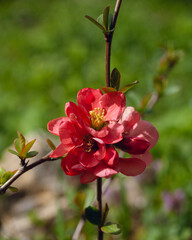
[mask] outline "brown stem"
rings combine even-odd
[[[44,157],[29,165],[25,165],[18,169],[16,173],[7,181],[0,187],[0,194],[4,194],[11,184],[14,182],[22,175],[26,172],[39,165],[45,162],[50,161],[54,161],[60,159],[58,158],[52,158],[45,156],[47,157]]]
[[[97,178],[97,199],[98,207],[100,214],[101,218],[100,221],[101,223],[102,217],[102,178]],[[101,226],[98,226],[98,240],[103,240],[103,232],[101,230]]]
[[[105,37],[105,83],[106,87],[110,87],[110,66],[111,50],[111,45],[112,41],[109,39],[107,38],[109,37]]]
[[[111,28],[110,27],[111,32],[105,34],[105,83],[106,87],[110,87],[110,66],[111,52],[111,48],[113,36],[117,20],[117,19],[119,12],[122,1],[123,0],[117,0],[114,12],[112,21]]]

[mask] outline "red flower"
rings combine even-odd
[[[120,172],[128,176],[135,176],[143,172],[147,165],[151,162],[152,158],[149,151],[156,143],[158,138],[158,134],[155,128],[149,123],[145,121],[141,121],[138,113],[131,107],[125,108],[125,97],[123,93],[119,92],[112,92],[104,94],[98,89],[85,88],[79,91],[77,98],[77,104],[72,102],[68,102],[65,107],[65,111],[67,116],[52,120],[48,124],[48,129],[51,133],[60,136],[61,144],[51,153],[50,157],[55,158],[62,157],[61,166],[65,173],[72,176],[81,175],[81,182],[85,183],[93,181],[98,177],[110,177],[116,173]],[[120,158],[115,148],[116,147],[131,154],[131,158]]]
[[[110,148],[108,144],[113,144],[122,140],[123,139],[122,134],[125,128],[118,121],[125,109],[125,96],[120,92],[107,93],[103,95],[99,89],[95,90],[95,89],[86,88],[79,91],[77,98],[78,105],[72,102],[68,102],[65,107],[65,110],[67,117],[63,117],[53,120],[48,123],[48,129],[51,133],[60,136],[61,143],[49,157],[63,157],[61,165],[64,171],[68,175],[77,175],[81,174],[81,182],[87,182],[92,181],[98,177],[98,172],[104,162],[106,166],[108,162],[112,170],[106,172],[105,177],[110,176],[118,172],[115,168],[116,161],[113,165],[112,163],[113,156],[107,154]],[[67,156],[63,155],[67,154]]]
[[[158,132],[154,126],[150,123],[146,121],[140,119],[139,112],[135,111],[133,107],[127,107],[124,113],[120,122],[124,127],[123,140],[114,145],[124,151],[129,153],[132,157],[137,158],[143,161],[148,165],[152,162],[152,156],[149,151],[151,149],[155,146],[157,142],[159,137]]]

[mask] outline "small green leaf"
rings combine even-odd
[[[85,201],[84,208],[89,207],[87,206],[91,205],[94,200],[95,196],[95,191],[94,193],[93,189],[89,188],[86,190],[85,197],[86,195]]]
[[[87,15],[85,17],[88,19],[98,27],[103,31],[105,31],[104,27],[94,19],[91,17]]]
[[[26,158],[26,156],[29,151],[35,142],[37,140],[35,139],[31,141],[23,148],[23,149],[21,153],[21,157]]]
[[[136,80],[136,81],[133,82],[127,85],[120,89],[121,92],[124,93],[125,93],[137,84],[140,82]]]
[[[19,138],[16,138],[14,141],[14,145],[17,152],[20,153],[21,151],[20,147]]]
[[[84,209],[85,201],[85,194],[81,192],[78,192],[75,197],[74,201],[76,205],[76,206],[80,208],[80,210],[83,210]]]
[[[19,148],[21,153],[23,149],[25,147],[25,143],[26,141],[23,135],[18,131],[17,132],[19,140]]]
[[[35,157],[38,153],[37,151],[33,151],[29,152],[26,154],[26,158],[31,158]]]
[[[111,92],[113,92],[118,91],[114,88],[110,87],[101,87],[104,92],[106,93]]]
[[[57,148],[56,147],[52,141],[48,138],[46,140],[48,144],[53,151]]]
[[[114,68],[111,74],[111,87],[116,89],[118,91],[120,87],[121,76],[120,73],[117,68]]]
[[[90,206],[86,208],[85,209],[85,215],[88,221],[95,225],[100,225],[101,221],[101,216],[100,212],[97,208]]]
[[[110,223],[110,222],[105,225],[101,227],[102,232],[109,234],[117,235],[121,233],[121,231],[119,225],[115,223]]]
[[[108,19],[108,30],[111,30],[108,32],[114,31],[114,29],[111,29],[112,21],[113,19],[113,15],[111,14],[109,14]]]
[[[18,188],[10,186],[9,189],[10,190],[13,192],[18,192]]]
[[[13,172],[9,171],[5,173],[4,173],[1,178],[1,183],[2,185],[10,179],[14,174]]]
[[[1,178],[4,174],[6,172],[5,169],[4,169],[0,167],[0,180]]]
[[[109,26],[109,16],[110,6],[108,6],[104,9],[103,16],[103,25],[106,31],[107,29],[108,31],[109,27],[108,24]]]
[[[103,14],[102,14],[97,18],[97,22],[102,26],[103,26]]]
[[[14,155],[19,156],[19,153],[11,149],[8,149],[9,152]]]

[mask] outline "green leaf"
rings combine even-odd
[[[111,14],[109,14],[108,19],[108,30],[111,30],[108,32],[114,31],[114,29],[111,29],[112,21],[113,19],[113,15]]]
[[[127,85],[120,89],[121,92],[124,93],[125,93],[137,84],[140,82],[136,80],[136,81],[133,82]]]
[[[110,6],[108,6],[104,9],[103,16],[103,25],[106,31],[107,29],[108,31],[109,27],[108,24],[109,26],[109,14]]]
[[[111,92],[113,92],[118,91],[114,88],[110,87],[101,87],[104,92],[106,93]]]
[[[10,186],[9,189],[10,190],[13,192],[18,192],[18,188]]]
[[[20,154],[21,150],[20,147],[19,139],[17,137],[14,141],[14,145],[17,152]]]
[[[19,153],[11,149],[8,149],[9,152],[14,155],[19,156]]]
[[[19,148],[21,153],[23,149],[25,147],[25,143],[26,141],[23,135],[18,131],[17,132],[19,140]]]
[[[24,158],[26,158],[26,156],[29,151],[35,142],[37,140],[35,139],[31,141],[30,141],[23,149],[21,153],[21,156]]]
[[[116,89],[118,91],[120,87],[121,76],[120,73],[117,68],[114,68],[111,74],[111,87]]]
[[[9,171],[5,173],[4,173],[1,178],[1,183],[2,185],[10,179],[14,174],[14,172]]]
[[[46,140],[51,149],[54,150],[56,149],[56,147],[52,141],[48,138]]]
[[[86,208],[85,209],[85,215],[88,221],[95,225],[100,225],[101,221],[101,214],[100,212],[97,208],[90,206]]]
[[[91,205],[94,200],[95,196],[95,191],[94,193],[93,189],[90,188],[86,190],[85,197],[86,195],[85,201],[84,208],[89,207],[87,206]]]
[[[109,234],[117,235],[121,233],[121,231],[119,225],[115,223],[112,223],[108,222],[107,224],[101,227],[102,232]]]
[[[1,178],[6,171],[4,171],[6,170],[0,167],[0,180]]]
[[[104,27],[100,24],[94,19],[91,17],[87,15],[85,17],[88,19],[98,27],[103,31],[105,31]]]
[[[26,154],[26,158],[31,158],[35,157],[38,153],[37,151],[33,151],[29,152]]]
[[[81,192],[78,192],[75,197],[74,201],[76,205],[76,206],[80,208],[80,210],[83,210],[84,209],[85,201],[85,194]]]
[[[97,18],[97,22],[102,26],[103,26],[103,14],[102,14]]]

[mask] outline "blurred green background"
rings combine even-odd
[[[126,225],[122,229],[125,233],[113,239],[122,239],[159,240],[163,239],[176,240],[188,240],[192,239],[192,111],[192,99],[191,95],[192,85],[192,43],[191,39],[192,33],[192,1],[188,0],[140,0],[128,1],[124,0],[122,4],[112,45],[112,67],[117,67],[122,74],[122,86],[138,79],[140,83],[127,93],[127,105],[132,105],[138,108],[143,97],[148,93],[153,91],[153,79],[159,60],[163,53],[163,46],[173,45],[177,49],[183,50],[184,56],[168,77],[169,82],[163,97],[155,106],[152,112],[146,116],[147,120],[151,121],[159,131],[160,137],[159,142],[153,152],[154,159],[158,159],[162,165],[161,170],[157,171],[154,178],[147,182],[143,181],[142,186],[150,204],[139,214],[140,230],[134,229],[128,231]],[[24,134],[40,129],[46,130],[46,126],[49,120],[62,116],[64,112],[64,104],[69,101],[75,101],[77,92],[84,87],[98,88],[104,85],[104,50],[105,46],[102,33],[83,16],[87,14],[95,18],[101,14],[106,5],[110,4],[113,10],[116,0],[101,0],[97,1],[89,0],[0,0],[0,156],[4,149],[12,143],[18,130]],[[185,199],[185,203],[180,214],[171,210],[167,213],[163,212],[162,191],[169,191],[171,195],[176,189],[182,189]],[[123,225],[128,218],[137,217],[138,213],[125,217],[123,213],[119,218]],[[131,231],[137,231],[137,235],[129,235]]]

